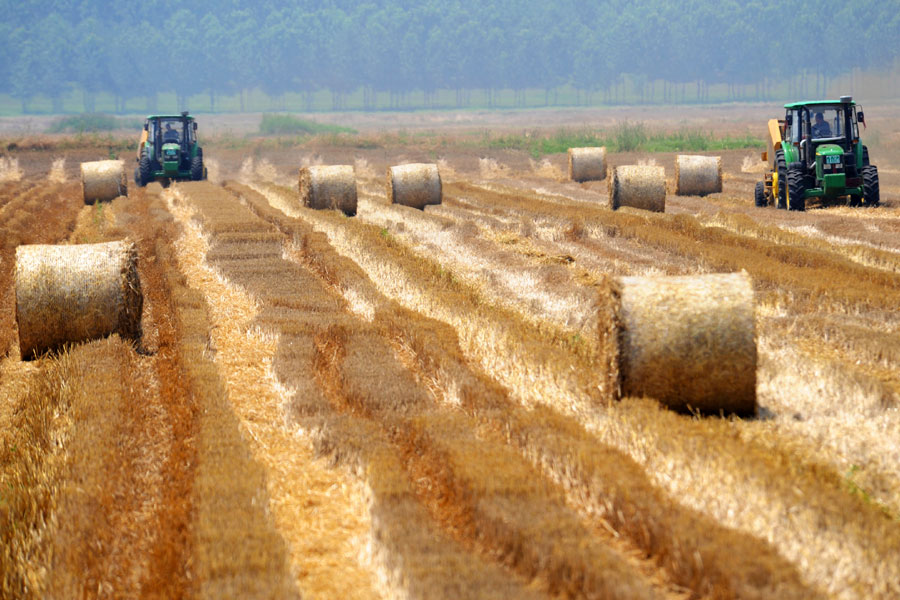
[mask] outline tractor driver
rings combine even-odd
[[[171,123],[166,123],[166,129],[164,133],[164,140],[166,143],[171,142],[177,143],[179,140],[179,135],[177,130],[173,129]]]
[[[827,121],[825,121],[822,111],[815,114],[815,121],[812,127],[812,134],[813,138],[827,138],[832,137],[831,129]]]

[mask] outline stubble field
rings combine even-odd
[[[106,205],[83,206],[77,161],[104,158],[93,151],[32,150],[6,154],[17,165],[0,185],[0,591],[3,597],[621,598],[896,598],[900,591],[900,175],[872,151],[882,175],[882,208],[814,207],[802,214],[752,207],[752,186],[761,176],[749,150],[723,152],[724,191],[704,198],[673,196],[674,154],[611,154],[611,165],[653,161],[666,168],[670,191],[665,214],[608,209],[606,181],[581,184],[564,181],[564,154],[537,160],[523,152],[389,143],[372,149],[328,142],[300,147],[207,147],[211,181],[138,188]],[[611,398],[598,330],[599,288],[609,275],[693,274],[742,271],[753,280],[756,305],[758,415],[744,418],[674,413],[652,398]],[[95,242],[125,238],[136,241],[144,300],[143,339],[134,345],[113,336],[32,361],[20,361],[15,318],[15,248],[18,244]],[[297,206],[296,168],[315,163],[354,163],[360,199],[356,218]],[[383,174],[389,164],[436,159],[444,182],[443,204],[420,211],[387,203]]]

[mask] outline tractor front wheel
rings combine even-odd
[[[150,157],[146,155],[143,155],[140,160],[137,174],[139,177],[139,181],[137,181],[138,186],[143,187],[147,185],[151,181],[152,175],[152,170]]]
[[[802,168],[790,168],[787,172],[787,180],[786,184],[787,192],[787,202],[789,210],[794,211],[805,211],[805,195],[804,174]]]
[[[756,183],[754,195],[755,207],[763,207],[767,206],[767,200],[765,194],[765,184],[762,180]]]
[[[191,175],[191,180],[195,181],[199,181],[203,179],[204,173],[204,168],[203,163],[202,156],[196,156],[192,159],[190,171]]]
[[[862,175],[864,191],[863,201],[866,207],[874,207],[880,205],[880,195],[878,171],[876,166],[870,165],[862,168]]]

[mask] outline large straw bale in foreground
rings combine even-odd
[[[81,174],[83,189],[83,196],[85,204],[92,204],[98,201],[109,201],[119,196],[127,195],[127,184],[123,161],[119,160],[106,160],[102,161],[88,162],[81,163]]]
[[[664,212],[665,208],[666,192],[665,169],[659,166],[628,165],[615,168],[609,181],[610,207],[614,210],[624,206],[642,209],[657,212]]]
[[[583,182],[591,180],[601,180],[605,178],[607,172],[606,151],[606,147],[587,147],[583,148],[569,148],[567,153],[568,155],[568,175],[571,180],[579,182]]]
[[[20,245],[16,251],[16,317],[19,333],[21,355],[25,359],[68,343],[76,343],[117,333],[126,338],[139,340],[141,329],[142,296],[137,269],[137,252],[133,243],[119,241],[107,243],[59,246],[45,245]]]
[[[722,176],[721,157],[717,156],[713,157],[694,155],[677,155],[675,165],[676,195],[688,196],[693,195],[701,196],[722,191]]]
[[[392,203],[413,207],[423,210],[426,205],[440,205],[442,200],[442,184],[437,164],[416,163],[389,167],[387,173],[387,193]]]
[[[313,166],[301,168],[299,174],[299,184],[300,202],[302,206],[317,209],[337,209],[350,216],[354,216],[357,211],[357,192],[355,175],[353,165],[334,165],[332,166]]]
[[[756,374],[757,358],[753,288],[749,276],[744,272],[732,274],[711,274],[692,276],[623,277],[616,284],[619,301],[618,317],[618,365],[623,395],[652,397],[673,408],[682,409],[689,407],[706,412],[753,414],[756,408]]]

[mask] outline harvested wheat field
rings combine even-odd
[[[742,150],[722,154],[721,190],[678,196],[674,155],[606,154],[610,169],[637,164],[666,179],[663,213],[622,205],[612,211],[608,181],[573,182],[565,176],[566,153],[535,163],[526,156],[485,156],[463,146],[435,159],[421,148],[386,144],[373,149],[322,142],[320,147],[258,152],[253,159],[232,148],[208,149],[218,180],[135,187],[107,202],[85,205],[77,169],[84,156],[37,150],[21,157],[22,177],[0,183],[0,598],[665,598],[900,598],[900,173],[885,171],[880,208],[812,207],[804,214],[752,207],[753,173]],[[29,342],[24,357],[16,317],[17,247],[27,245],[107,244],[126,240],[139,280],[140,328],[68,341],[45,352]],[[395,202],[384,184],[389,167],[420,162],[437,164],[440,204]],[[296,182],[298,169],[323,165],[347,165],[341,193],[355,198],[353,211],[334,201],[305,201]]]

